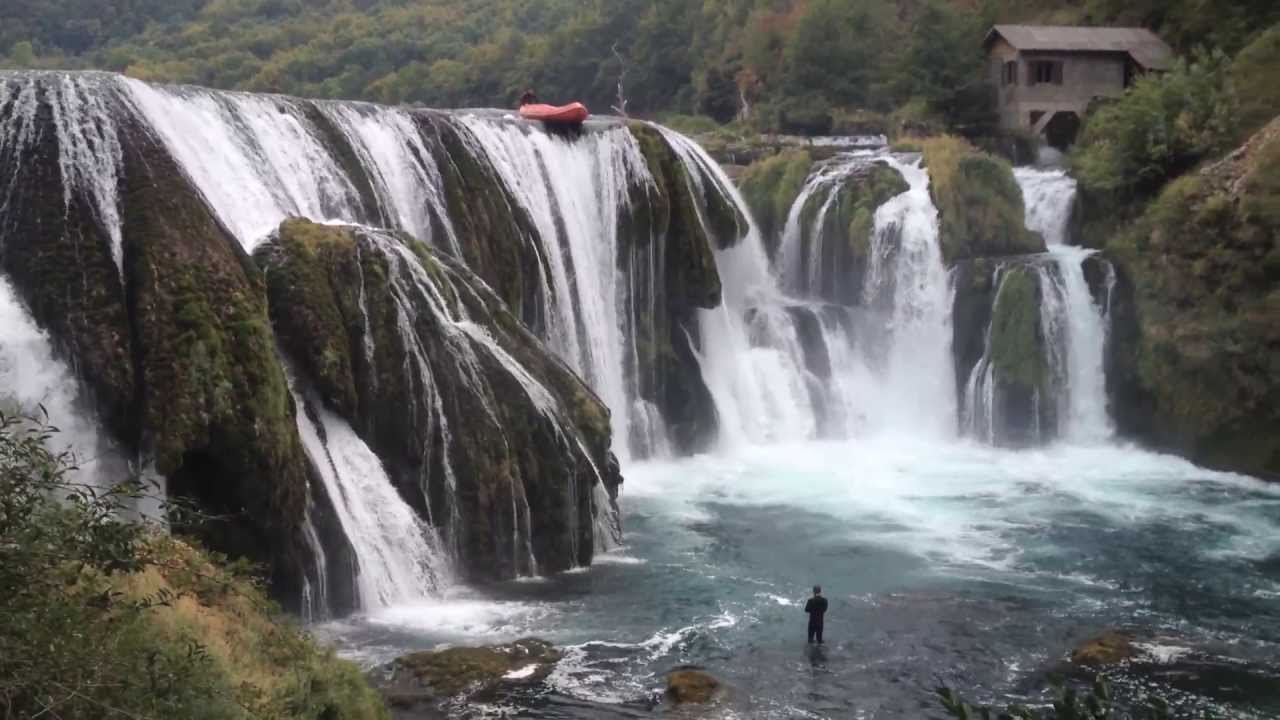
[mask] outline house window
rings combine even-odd
[[[1003,67],[1003,84],[1007,86],[1016,85],[1017,83],[1017,61],[1007,61]]]
[[[1048,84],[1063,85],[1063,61],[1034,61],[1029,64],[1030,70],[1030,84]]]

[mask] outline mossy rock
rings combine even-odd
[[[1004,160],[978,150],[961,139],[945,136],[923,141],[924,159],[930,173],[930,191],[939,213],[940,239],[944,260],[949,266],[966,259],[1038,253],[1046,250],[1044,238],[1026,228],[1024,202],[1010,165]]]
[[[802,190],[813,166],[812,156],[804,149],[791,149],[759,160],[746,167],[738,182],[742,194],[750,209],[770,255],[775,254],[792,206]]]
[[[1070,657],[1072,664],[1094,668],[1116,665],[1136,657],[1137,652],[1131,635],[1117,631],[1109,631],[1083,643],[1073,650]]]
[[[6,169],[0,186],[0,270],[9,278],[38,325],[49,333],[55,348],[82,381],[108,431],[126,448],[137,449],[141,433],[135,353],[125,279],[113,258],[111,236],[105,220],[100,218],[91,198],[84,191],[64,192],[64,168],[60,162],[59,136],[48,99],[39,102],[27,132],[29,143],[0,142],[0,166]],[[115,124],[124,143],[143,130],[127,115],[119,112],[109,93],[103,103],[113,109],[108,128]],[[11,89],[0,79],[0,127],[20,129],[17,103],[5,104]],[[50,419],[56,425],[64,420],[56,417]]]
[[[1280,322],[1280,220],[1280,123],[1277,119],[1230,156],[1170,184],[1138,220],[1111,237],[1106,246],[1119,275],[1108,382],[1121,431],[1209,466],[1280,479]]]
[[[677,670],[670,673],[667,678],[666,696],[674,705],[703,705],[711,703],[718,698],[722,691],[722,683],[713,676],[706,672],[698,669],[687,668]]]
[[[404,499],[440,532],[469,580],[490,581],[590,564],[595,547],[596,486],[603,482],[611,511],[621,477],[609,447],[612,442],[609,411],[591,391],[525,327],[496,293],[459,261],[406,234],[288,220],[255,254],[265,269],[272,292],[272,312],[286,351],[296,365],[308,367],[323,402],[347,420],[381,459]],[[316,367],[317,358],[303,359],[301,352],[341,359]],[[462,331],[463,317],[488,339]],[[513,547],[512,536],[527,537],[527,546]],[[342,399],[348,387],[354,399]]]
[[[460,647],[409,654],[394,661],[388,669],[389,678],[381,683],[384,693],[393,704],[430,699],[443,700],[463,695],[481,694],[503,684],[536,684],[546,679],[564,654],[546,641],[530,638],[503,645],[480,647]]]
[[[1039,281],[1033,268],[1026,266],[1015,266],[1004,271],[994,302],[989,333],[990,355],[995,380],[996,414],[1002,420],[994,438],[1000,444],[1018,447],[1041,442],[1056,434],[1056,411],[1051,375],[1046,359],[1045,339],[1041,322],[1040,310],[1042,299]]]
[[[166,151],[150,135],[139,133],[125,148],[125,181],[122,198],[138,370],[142,388],[143,452],[154,459],[156,471],[168,477],[170,494],[195,499],[204,510],[220,519],[200,524],[198,534],[216,550],[271,563],[278,583],[296,584],[305,554],[297,532],[306,508],[309,465],[297,433],[293,403],[277,353],[276,341],[268,315],[264,277],[234,238],[213,215]]]

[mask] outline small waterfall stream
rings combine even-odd
[[[1107,408],[1105,354],[1108,331],[1107,300],[1114,282],[1114,270],[1092,250],[1067,244],[1077,182],[1062,170],[1018,168],[1013,172],[1025,198],[1028,228],[1043,234],[1048,251],[1045,255],[1004,259],[995,270],[993,307],[1000,307],[1007,282],[1028,272],[1035,277],[1039,344],[1046,379],[1034,392],[1033,426],[1027,438],[1036,444],[1058,439],[1079,443],[1094,443],[1108,440],[1115,432]],[[963,421],[967,433],[990,442],[1003,443],[1008,419],[1002,415],[1001,380],[992,361],[994,339],[989,328],[984,356],[971,371],[966,387]],[[1105,286],[1097,290],[1103,299],[1096,298],[1084,271],[1087,263],[1096,263],[1105,273]]]

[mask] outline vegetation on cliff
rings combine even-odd
[[[319,393],[322,402],[347,420],[379,455],[403,495],[448,538],[464,573],[477,579],[501,579],[524,573],[555,571],[589,563],[601,529],[594,525],[597,483],[605,483],[605,498],[614,497],[620,478],[610,450],[611,434],[608,409],[514,317],[505,304],[471,272],[413,238],[382,232],[289,219],[255,254],[267,277],[272,321],[287,355]],[[527,535],[531,546],[518,554],[509,539]],[[515,507],[528,509],[512,518]]]
[[[770,252],[776,249],[776,243],[783,231],[791,208],[804,186],[813,165],[812,157],[806,150],[792,149],[757,161],[748,166],[737,182]]]
[[[1280,123],[1277,119],[1229,156],[1169,184],[1138,220],[1113,237],[1106,248],[1117,258],[1135,306],[1122,320],[1112,381],[1121,391],[1117,413],[1123,428],[1208,465],[1280,478],[1280,369],[1280,238]]]
[[[1006,161],[979,150],[958,137],[944,136],[924,140],[920,143],[930,175],[930,191],[939,214],[940,241],[945,261],[950,265],[965,259],[1044,252],[1044,239],[1027,228],[1022,194]]]
[[[98,718],[107,716],[236,719],[259,717],[350,720],[386,718],[382,703],[355,667],[324,651],[281,614],[246,568],[169,536],[155,526],[128,520],[133,504],[149,490],[134,482],[103,489],[79,485],[68,472],[76,458],[50,452],[50,430],[42,420],[0,416],[0,714],[10,717]]]

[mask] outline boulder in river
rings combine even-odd
[[[666,696],[674,705],[699,704],[706,704],[711,702],[721,693],[722,684],[718,679],[706,672],[695,668],[680,668],[668,674]]]
[[[514,687],[540,683],[548,676],[563,654],[548,642],[528,637],[505,645],[478,647],[459,647],[415,653],[401,657],[385,667],[373,680],[391,705],[400,708],[438,704],[462,696],[470,697],[494,692],[505,687]]]
[[[1092,667],[1099,667],[1119,664],[1134,657],[1137,653],[1132,636],[1120,631],[1110,630],[1079,645],[1071,654],[1071,662],[1076,665]]]

